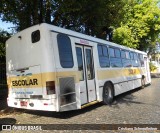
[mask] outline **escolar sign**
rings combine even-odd
[[[30,79],[28,80],[16,80],[12,81],[12,86],[25,86],[34,85],[38,85],[38,80],[36,79]]]

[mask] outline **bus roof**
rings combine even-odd
[[[145,52],[134,49],[121,45],[111,42],[110,42],[106,40],[101,39],[87,35],[80,33],[70,30],[59,27],[45,23],[41,23],[25,29],[12,36],[12,37],[7,40],[7,43],[11,38],[12,40],[15,36],[19,36],[19,34],[24,34],[22,33],[28,30],[31,30],[32,28],[37,29],[41,29],[45,28],[52,32],[54,32],[66,34],[70,36],[86,40],[94,42],[101,44],[107,45],[120,48],[123,49],[132,51],[144,54],[146,54]]]

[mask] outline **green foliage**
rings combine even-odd
[[[0,43],[0,57],[4,57],[5,55],[5,45],[2,43]]]
[[[156,70],[158,68],[154,65],[152,65],[154,64],[150,62],[149,65],[151,73],[152,72]]]
[[[0,14],[2,14],[3,20],[6,21],[12,22],[13,24],[17,25],[17,31],[22,30],[35,24],[36,24],[41,21],[41,17],[40,17],[42,14],[42,10],[44,10],[40,8],[41,6],[41,2],[44,0],[35,0],[31,1],[25,0],[11,0],[13,1],[7,0],[1,0],[0,7]]]
[[[0,31],[0,58],[4,58],[5,56],[5,43],[7,39],[11,36],[8,32],[1,30]]]
[[[128,47],[132,48],[136,48],[138,44],[138,40],[136,40],[132,34],[132,32],[130,28],[126,26],[122,26],[118,28],[114,31],[113,38],[114,41],[115,39],[118,44],[121,44]]]
[[[127,34],[129,34],[133,36],[124,38],[124,41],[120,41],[123,42],[120,44],[125,45],[126,45],[126,41],[127,42],[132,44],[135,46],[129,45],[126,46],[132,46],[131,47],[137,48],[141,50],[145,50],[151,45],[155,44],[156,40],[157,42],[159,38],[158,38],[160,31],[160,10],[157,5],[157,1],[155,0],[140,0],[142,1],[137,1],[137,3],[133,3],[131,2],[127,5],[124,7],[126,11],[126,13],[124,16],[124,20],[123,20],[120,28],[123,29],[125,28],[123,27],[127,27],[128,31]],[[119,37],[116,36],[124,33],[123,32],[125,31],[121,30],[121,33],[116,29],[113,37],[115,42],[119,42]],[[117,33],[115,32],[119,32],[119,34]],[[123,39],[122,37],[121,39]]]
[[[93,0],[46,0],[35,0],[31,1],[25,0],[1,0],[0,5],[0,15],[4,21],[8,21],[13,23],[17,25],[17,31],[22,30],[31,26],[37,24],[44,22],[69,29],[100,38],[105,39],[107,34],[112,33],[111,27],[114,27],[113,41],[122,45],[143,50],[145,50],[159,40],[158,36],[160,32],[160,9],[157,5],[159,0]]]
[[[102,38],[106,38],[106,32],[108,32],[109,27],[112,26],[119,26],[119,23],[123,18],[124,11],[122,10],[125,4],[125,0],[90,0],[35,0],[31,1],[25,0],[1,0],[0,7],[0,14],[4,14],[2,15],[4,21],[9,21],[17,25],[17,31],[22,30],[33,25],[38,24],[44,22],[69,29],[84,33],[89,35],[96,36]]]

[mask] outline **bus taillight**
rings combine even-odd
[[[47,95],[54,94],[55,94],[55,81],[47,81],[46,83],[46,87]]]

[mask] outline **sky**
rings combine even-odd
[[[14,24],[7,22],[9,23],[3,22],[2,21],[0,18],[0,29],[7,31],[11,33],[12,33],[12,28],[10,27],[15,27],[15,25],[12,25]]]

